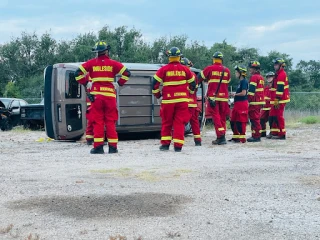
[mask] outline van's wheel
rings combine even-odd
[[[185,134],[190,134],[192,131],[191,125],[189,121],[185,126]]]

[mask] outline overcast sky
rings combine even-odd
[[[197,40],[210,46],[215,42],[220,42],[224,39],[238,47],[254,47],[259,49],[261,54],[265,54],[271,50],[275,50],[290,54],[296,64],[300,60],[320,60],[320,0],[291,1],[287,0],[231,0],[227,1],[209,0],[116,0],[66,0],[62,1],[32,0],[18,0],[12,1],[0,0],[0,44],[9,41],[11,37],[18,37],[22,31],[33,32],[40,34],[49,31],[56,40],[75,38],[78,34],[93,31],[97,31],[105,25],[116,27],[124,25],[141,30],[146,40],[153,40],[161,36],[169,36],[185,34],[192,40]]]

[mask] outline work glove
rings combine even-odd
[[[279,108],[279,99],[275,99],[274,104],[274,108],[277,109]]]
[[[160,106],[162,102],[162,96],[159,98],[157,98],[157,102]]]
[[[119,88],[119,84],[117,82],[113,82],[113,85],[115,89],[118,89]]]
[[[93,83],[92,81],[88,82],[87,83],[86,88],[89,90],[91,90]]]

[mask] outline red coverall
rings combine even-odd
[[[121,73],[122,77],[118,80],[119,87],[125,84],[129,78],[130,73],[123,64],[111,59],[105,55],[101,55],[84,63],[79,67],[80,71],[76,79],[80,84],[84,84],[88,83],[84,76],[88,73],[91,78],[93,83],[92,88],[90,93],[95,95],[95,99],[90,108],[90,117],[94,122],[94,149],[104,144],[104,128],[106,125],[106,133],[109,146],[117,148],[118,136],[115,124],[118,119],[118,111],[116,101],[116,94],[113,83],[116,75]]]
[[[191,90],[194,90],[195,82],[194,76],[190,70],[179,62],[170,62],[170,63],[160,68],[154,76],[155,82],[152,91],[156,98],[160,98],[162,95],[162,99],[160,111],[160,115],[162,119],[161,140],[161,145],[170,145],[172,139],[174,143],[174,147],[182,148],[184,141],[184,134],[185,124],[190,120],[190,114],[188,110],[189,94],[188,85]],[[161,82],[163,83],[162,94],[159,88]],[[172,127],[173,129],[173,140],[172,137]]]
[[[197,92],[198,86],[197,82],[198,82],[196,75],[193,73],[196,83],[196,87],[194,91],[191,91],[190,89],[189,104],[188,104],[190,115],[191,115],[190,122],[192,130],[192,132],[194,136],[194,141],[197,142],[201,142],[201,135],[200,130],[199,115],[200,109],[198,108],[197,101]]]
[[[266,85],[264,89],[264,93],[265,105],[263,105],[263,107],[261,111],[260,121],[261,127],[261,134],[264,136],[266,136],[266,126],[269,119],[269,115],[271,107],[270,101],[271,97],[270,93],[270,86]]]
[[[215,63],[212,65],[208,66],[202,71],[201,71],[199,79],[199,83],[203,81],[208,81],[208,86],[207,97],[216,101],[216,106],[212,108],[208,102],[207,105],[212,116],[213,121],[217,137],[218,138],[225,136],[226,130],[226,124],[227,116],[229,116],[230,112],[228,101],[228,85],[231,79],[231,75],[229,69],[225,67],[225,71],[222,80],[217,96],[215,96],[216,89],[217,89],[224,66],[220,63]]]
[[[87,96],[86,101],[87,105],[86,116],[87,121],[86,132],[86,139],[87,141],[91,141],[92,139],[92,142],[94,137],[93,130],[93,122],[90,118],[90,112],[91,102]],[[90,93],[91,90],[87,88],[86,91]],[[88,82],[90,82],[92,81],[89,77],[88,80]],[[87,79],[87,76],[86,77]]]
[[[284,112],[286,103],[290,102],[290,98],[289,85],[287,75],[283,68],[282,68],[276,73],[274,81],[273,82],[272,88],[270,89],[271,93],[271,103],[272,107],[271,107],[269,119],[269,123],[271,127],[271,135],[277,136],[281,137],[286,135]],[[275,109],[274,104],[274,103],[277,98],[279,100],[279,104],[278,109]]]
[[[260,118],[261,112],[260,114],[261,106],[265,104],[264,95],[264,78],[259,74],[261,73],[256,73],[251,76],[249,83],[248,99],[249,103],[249,118],[251,123],[252,137],[255,138],[260,138],[261,136],[261,131]]]
[[[235,142],[241,141],[239,142],[245,143],[246,141],[246,124],[248,120],[248,104],[247,95],[243,96],[235,96],[234,99],[234,106],[232,110],[231,117],[230,125],[233,132],[232,140],[237,141]],[[236,91],[236,93],[240,93],[244,90],[248,90],[248,82],[246,79],[242,79],[240,82]]]

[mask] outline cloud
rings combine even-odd
[[[251,34],[249,35],[253,36],[260,37],[264,36],[273,32],[276,32],[285,29],[295,27],[301,27],[299,26],[318,24],[320,23],[320,18],[302,18],[304,19],[295,18],[297,19],[281,20],[268,25],[250,26],[246,28],[246,32]]]

